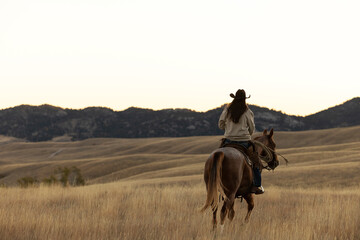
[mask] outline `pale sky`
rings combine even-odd
[[[360,1],[338,0],[303,0],[299,1],[283,0],[260,1],[224,0],[121,0],[117,1],[105,0],[0,0],[0,110],[22,104],[40,105],[45,103],[66,108],[84,108],[90,106],[102,106],[121,111],[132,106],[155,109],[174,108],[187,108],[199,111],[207,111],[232,100],[229,94],[242,87],[251,97],[247,103],[270,108],[294,115],[308,115],[338,104],[360,95]]]

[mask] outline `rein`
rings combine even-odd
[[[255,145],[259,146],[261,148],[265,151],[266,155],[267,156],[259,156],[260,159],[267,163],[271,162],[273,159],[273,157],[271,151],[270,151],[271,149],[262,143],[256,140],[252,140],[251,142]]]
[[[280,156],[285,160],[287,166],[289,161],[282,155],[276,152],[272,149],[268,147],[259,141],[255,140],[251,140],[251,142],[255,145],[259,146],[260,147],[265,151],[266,155],[267,156],[259,156],[260,159],[267,163],[267,164],[273,160],[273,156],[272,153],[276,154]],[[269,170],[269,168],[268,166],[264,167]]]
[[[285,160],[287,166],[289,162],[283,155],[281,155],[281,154],[276,152],[273,150],[269,148],[269,150],[273,152],[275,154],[279,155],[280,156]]]

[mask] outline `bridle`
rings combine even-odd
[[[264,166],[263,167],[268,170],[273,170],[270,166],[269,168],[269,163],[271,163],[275,157],[275,155],[279,155],[280,156],[285,160],[287,166],[288,162],[288,160],[283,156],[261,142],[256,140],[251,140],[251,141],[253,144],[258,146],[263,149],[263,151],[267,154],[264,156],[261,155],[258,157],[268,165]]]

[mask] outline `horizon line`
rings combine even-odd
[[[133,108],[156,111],[171,110],[188,110],[200,113],[203,113],[220,108],[226,104],[228,103],[226,103],[221,105],[217,107],[212,108],[205,111],[197,110],[189,108],[183,108],[179,107],[171,108],[165,108],[159,109],[143,107],[135,106],[130,106],[124,109],[120,110],[105,106],[89,106],[81,108],[61,107],[63,106],[53,105],[48,103],[45,103],[37,105],[27,104],[20,104],[15,106],[3,108],[0,109],[0,111],[6,110],[18,107],[25,106],[35,107],[48,106],[64,109],[75,110],[84,110],[90,108],[102,108],[109,109],[115,112],[121,112]],[[305,115],[303,115],[289,114],[281,110],[276,110],[278,109],[262,106],[261,106],[254,104],[248,104],[248,105],[262,108],[266,108],[272,111],[279,112],[280,112],[286,115],[300,117],[304,117],[316,114],[329,109],[343,104],[347,102],[360,97],[354,97],[350,99],[338,104],[316,112]]]

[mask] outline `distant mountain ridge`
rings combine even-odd
[[[26,139],[30,141],[47,141],[59,136],[67,135],[76,140],[98,137],[131,138],[162,137],[175,137],[217,135],[224,134],[217,126],[218,119],[224,107],[220,107],[206,112],[198,112],[187,109],[166,109],[158,111],[131,107],[123,111],[114,111],[108,108],[98,107],[91,107],[79,110],[61,108],[48,105],[35,106],[21,105],[16,107],[0,110],[0,134],[3,135]],[[360,125],[360,98],[356,97],[344,103],[305,117],[289,115],[263,107],[249,105],[255,116],[256,129],[260,132],[264,129],[273,128],[278,131],[294,131],[320,129]]]

